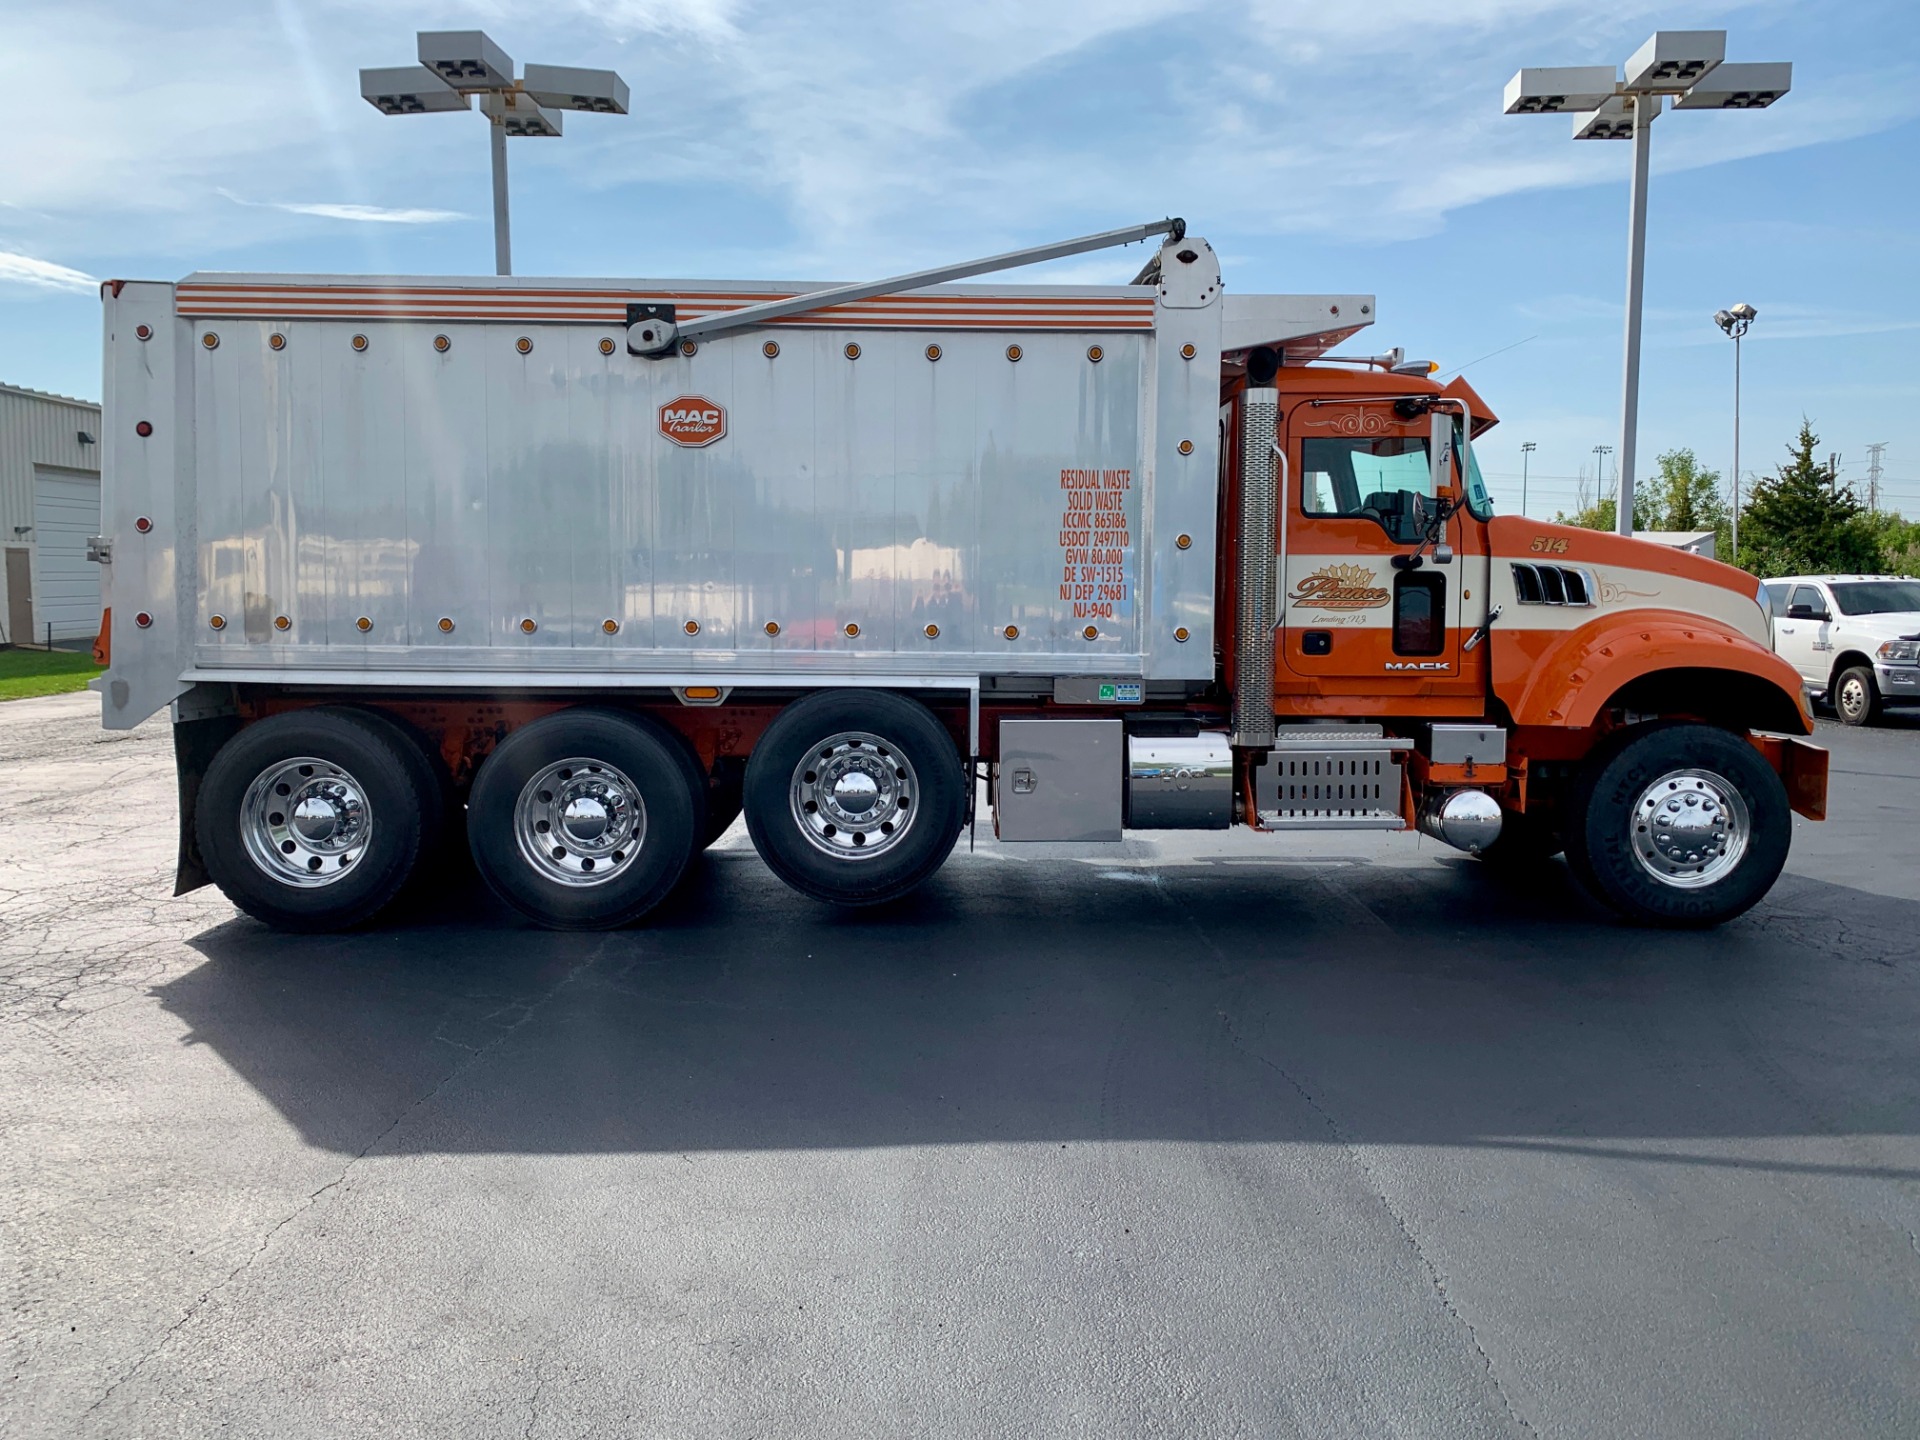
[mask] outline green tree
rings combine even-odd
[[[1813,458],[1820,440],[1805,418],[1796,441],[1789,446],[1790,459],[1774,476],[1758,482],[1742,517],[1742,551],[1738,562],[1758,575],[1875,571],[1880,567],[1879,540],[1873,521],[1850,488]]]

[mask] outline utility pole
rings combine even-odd
[[[1593,447],[1596,463],[1595,479],[1596,483],[1596,503],[1606,492],[1605,466],[1605,457],[1613,453],[1613,445],[1598,444]],[[1626,528],[1622,530],[1619,514],[1617,508],[1615,531],[1620,534],[1631,535],[1631,515],[1627,517]]]
[[[1887,446],[1885,441],[1866,446],[1870,457],[1867,477],[1869,494],[1868,503],[1870,512],[1877,515],[1879,490],[1882,473],[1882,461],[1883,453]]]
[[[1536,443],[1529,441],[1522,444],[1521,448],[1523,464],[1522,491],[1522,515],[1526,517],[1527,511],[1528,472],[1530,456],[1537,448]]]

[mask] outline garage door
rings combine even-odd
[[[91,639],[98,632],[101,609],[100,568],[86,559],[88,537],[101,533],[101,492],[98,478],[36,468],[34,526],[35,557],[34,614],[38,638],[44,639],[50,622],[55,640]]]

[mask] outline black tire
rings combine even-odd
[[[413,873],[440,796],[425,757],[393,724],[362,711],[327,707],[280,714],[243,729],[214,756],[200,789],[194,816],[199,847],[215,883],[241,910],[279,929],[315,932],[343,929],[366,921],[391,902]],[[329,854],[341,841],[341,832],[304,834],[294,839],[287,808],[272,809],[274,791],[291,800],[310,782],[323,789],[331,780],[336,798],[357,793],[368,823],[362,843]],[[270,783],[271,772],[296,760],[322,763],[292,768],[285,779]],[[300,866],[319,862],[312,882],[297,874]],[[341,800],[333,825],[350,815],[351,802]],[[289,853],[285,862],[270,857],[276,850]],[[249,804],[257,781],[262,786],[255,804]],[[332,803],[322,794],[316,801],[324,810]]]
[[[1570,799],[1565,830],[1567,857],[1576,876],[1595,897],[1635,923],[1676,927],[1710,927],[1745,912],[1767,892],[1783,869],[1791,841],[1791,813],[1785,789],[1777,774],[1743,735],[1696,722],[1662,722],[1621,731],[1598,748],[1583,768]],[[1703,772],[1724,794],[1736,796],[1746,812],[1747,842],[1744,851],[1721,876],[1698,883],[1699,875],[1685,873],[1664,879],[1636,852],[1636,838],[1645,834],[1635,807],[1667,797],[1650,795],[1656,780],[1685,771]],[[1668,786],[1676,804],[1683,804],[1697,782],[1677,778]],[[1705,792],[1701,814],[1714,814],[1718,804]]]
[[[1855,727],[1876,724],[1882,716],[1882,702],[1872,670],[1865,666],[1854,666],[1843,670],[1834,682],[1831,699],[1835,715],[1842,724]]]
[[[481,764],[468,798],[468,841],[476,866],[496,895],[539,924],[556,929],[608,929],[633,922],[660,903],[683,875],[706,826],[704,779],[686,746],[676,734],[643,717],[584,707],[551,714],[512,732]],[[521,846],[519,809],[522,796],[544,772],[569,760],[587,761],[584,773],[560,770],[553,788],[528,793],[528,841],[538,825],[556,844],[538,860]],[[593,814],[611,814],[616,800],[640,837],[637,847],[617,843],[626,826],[616,825],[611,836],[589,837]],[[570,792],[589,809],[572,837],[559,823]]]
[[[783,882],[812,898],[843,905],[881,904],[908,893],[932,875],[950,854],[966,814],[965,766],[950,735],[929,710],[913,700],[885,691],[840,690],[816,693],[791,704],[775,720],[754,748],[745,772],[744,805],[749,832],[760,856]],[[816,806],[804,824],[792,791],[810,773],[830,777],[836,770],[803,771],[801,764],[836,736],[871,737],[840,749],[827,764],[852,778],[855,772],[878,775],[874,807],[852,818],[844,811],[834,816]]]
[[[408,723],[382,710],[354,707],[349,713],[389,732],[409,768],[416,791],[421,797],[421,833],[418,862],[413,875],[416,881],[440,861],[447,836],[453,824],[452,782],[443,760],[425,736]]]
[[[1541,813],[1504,810],[1501,831],[1495,842],[1478,853],[1478,858],[1484,863],[1497,869],[1519,871],[1541,867],[1562,853],[1564,845],[1554,826]]]

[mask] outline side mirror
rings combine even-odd
[[[1790,604],[1787,609],[1785,618],[1801,620],[1813,620],[1824,621],[1831,618],[1827,610],[1804,604]]]
[[[1454,427],[1452,416],[1436,408],[1429,412],[1430,433],[1429,448],[1431,471],[1431,490],[1437,497],[1454,485],[1453,449]]]

